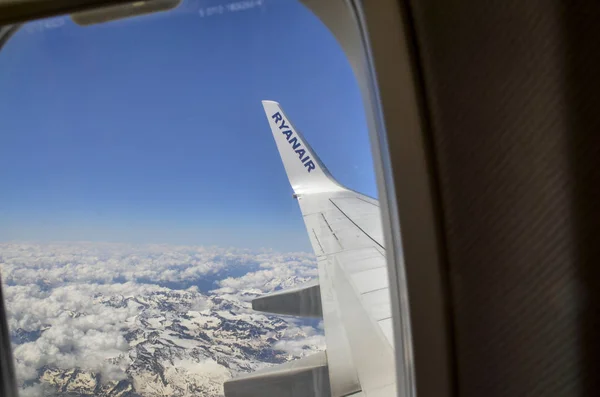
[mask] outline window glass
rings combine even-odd
[[[376,199],[376,188],[364,110],[355,75],[342,49],[328,28],[302,4],[293,0],[248,0],[240,1],[184,1],[174,10],[80,27],[68,15],[24,24],[0,52],[0,266],[20,396],[148,396],[223,395],[223,381],[239,374],[305,357],[325,349],[324,322],[320,319],[266,314],[252,310],[251,299],[318,279],[317,255],[324,256],[327,241],[313,240],[283,166],[262,100],[276,100],[340,184]],[[344,229],[322,213],[343,250],[366,250],[362,243],[341,243]],[[384,256],[380,222],[371,233],[380,243],[368,258]],[[375,316],[390,340],[389,301],[384,315]],[[346,212],[355,204],[338,200],[339,211]],[[372,286],[349,283],[367,293]],[[304,153],[295,152],[302,163],[309,161]],[[368,232],[369,227],[359,221],[353,223]],[[314,252],[317,242],[324,252]]]

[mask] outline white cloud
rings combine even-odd
[[[304,337],[299,339],[285,340],[278,341],[274,346],[277,349],[282,350],[286,352],[295,357],[302,356],[306,355],[307,352],[312,353],[314,352],[314,349],[321,350],[325,349],[325,335],[311,335],[313,336]],[[311,349],[307,349],[308,346]]]
[[[275,348],[285,351],[293,356],[301,357],[307,354],[312,354],[314,349],[321,350],[325,350],[325,337],[322,331],[323,325],[322,320],[317,328],[304,325],[292,326],[285,330],[285,337],[279,341],[274,346]]]
[[[306,282],[317,277],[317,268],[314,259],[309,256],[302,256],[294,255],[290,256],[282,255],[278,255],[264,261],[259,265],[260,270],[248,273],[240,277],[229,277],[223,280],[219,281],[220,291],[230,293],[237,293],[243,291],[256,290],[262,293],[266,293]]]
[[[13,347],[18,378],[22,382],[39,378],[38,370],[46,366],[61,368],[79,368],[100,373],[103,381],[124,379],[129,344],[124,337],[124,331],[143,309],[144,298],[153,294],[178,292],[171,305],[185,300],[188,309],[201,311],[209,306],[207,298],[198,292],[197,287],[176,291],[155,284],[181,283],[193,285],[195,281],[219,274],[234,274],[239,276],[219,280],[218,294],[225,299],[244,301],[260,294],[300,283],[317,276],[315,256],[305,253],[284,254],[268,251],[257,252],[230,248],[82,243],[46,244],[4,243],[0,245],[0,265],[10,329],[14,336],[18,331],[27,336]],[[276,347],[296,356],[303,356],[306,344],[323,349],[324,337],[312,328],[292,325],[286,332],[286,342],[280,342]],[[20,389],[23,396],[42,394],[42,384]],[[158,316],[163,309],[146,309],[146,313],[155,310]],[[249,309],[249,305],[242,303],[242,307]]]
[[[17,368],[17,372],[21,381],[38,378],[37,370],[47,364],[61,368],[83,368],[99,372],[105,380],[117,380],[125,377],[122,369],[108,361],[128,351],[129,345],[122,335],[122,329],[127,320],[139,314],[141,306],[131,301],[127,301],[120,307],[110,306],[95,297],[101,294],[104,298],[133,297],[167,289],[155,286],[127,283],[110,285],[84,284],[69,285],[44,291],[37,286],[13,286],[7,288],[6,303],[9,319],[9,327],[13,331],[20,329],[27,332],[44,330],[36,340],[18,345],[13,350]]]
[[[268,267],[284,261],[296,261],[300,263],[314,263],[313,255],[305,253],[284,255],[268,251],[254,251],[230,248],[186,246],[143,245],[84,243],[38,244],[4,243],[0,245],[0,268],[4,282],[10,285],[27,285],[35,283],[42,283],[46,286],[60,286],[69,283],[109,283],[125,281],[146,282],[183,282],[233,268],[240,269],[256,267]]]

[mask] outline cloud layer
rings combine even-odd
[[[201,310],[209,305],[207,296],[200,293],[197,288],[175,289],[163,287],[165,283],[182,283],[193,285],[195,281],[219,274],[231,275],[217,282],[219,287],[213,294],[241,301],[257,295],[309,280],[317,275],[314,256],[306,253],[283,254],[269,251],[256,252],[245,250],[210,247],[194,247],[151,245],[139,246],[116,244],[77,243],[65,244],[30,244],[0,243],[0,266],[17,370],[19,381],[27,386],[21,391],[33,395],[39,393],[41,385],[23,383],[40,378],[39,371],[48,366],[59,368],[80,368],[101,374],[104,381],[119,380],[125,377],[123,360],[130,346],[123,333],[143,310],[150,310],[144,304],[144,298],[155,294],[168,293],[175,297],[171,305],[185,302],[187,308]],[[324,347],[322,332],[306,326],[290,322],[285,339],[274,346],[294,356],[302,356],[307,344],[320,349]]]
[[[314,269],[314,258],[312,254],[304,253],[283,254],[267,251],[254,251],[231,248],[184,246],[112,244],[86,243],[52,244],[26,244],[4,243],[0,245],[0,262],[3,282],[9,285],[26,285],[40,283],[51,287],[74,283],[110,283],[127,281],[156,283],[163,282],[179,282],[197,279],[228,269],[240,269],[258,267],[269,269],[297,268],[301,272],[308,268]]]

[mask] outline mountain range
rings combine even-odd
[[[26,324],[21,320],[12,322],[11,335],[17,361],[17,371],[27,375],[20,375],[22,395],[123,397],[194,396],[222,396],[223,382],[236,374],[247,372],[309,355],[324,348],[324,339],[318,322],[258,313],[251,310],[250,300],[268,291],[289,287],[310,280],[311,276],[277,272],[266,278],[262,288],[244,287],[244,280],[249,280],[249,273],[239,273],[239,267],[235,267],[237,278],[227,277],[227,271],[222,274],[226,282],[215,281],[218,288],[201,292],[197,287],[181,289],[113,283],[88,288],[85,304],[73,308],[61,302],[55,317],[47,316],[34,327],[14,327],[18,323]],[[57,296],[77,297],[68,286],[47,286],[40,291],[37,284],[32,295],[41,294],[44,302],[58,300]],[[11,300],[16,300],[16,290],[8,294],[7,305],[10,313]],[[59,326],[70,323],[77,331],[74,335]],[[76,285],[78,292],[86,285]],[[35,363],[29,362],[31,356],[35,356]],[[8,290],[20,287],[8,285]],[[260,271],[255,265],[251,270]],[[64,342],[63,337],[71,340]]]

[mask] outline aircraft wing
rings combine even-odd
[[[334,179],[301,134],[292,124],[277,102],[263,100],[263,106],[295,197],[298,201],[312,246],[317,257],[319,281],[302,287],[278,292],[253,300],[253,309],[266,312],[323,318],[327,348],[325,353],[308,357],[232,379],[225,383],[224,388],[226,397],[275,396],[391,396],[396,394],[392,323],[384,242],[378,201],[344,187]]]

